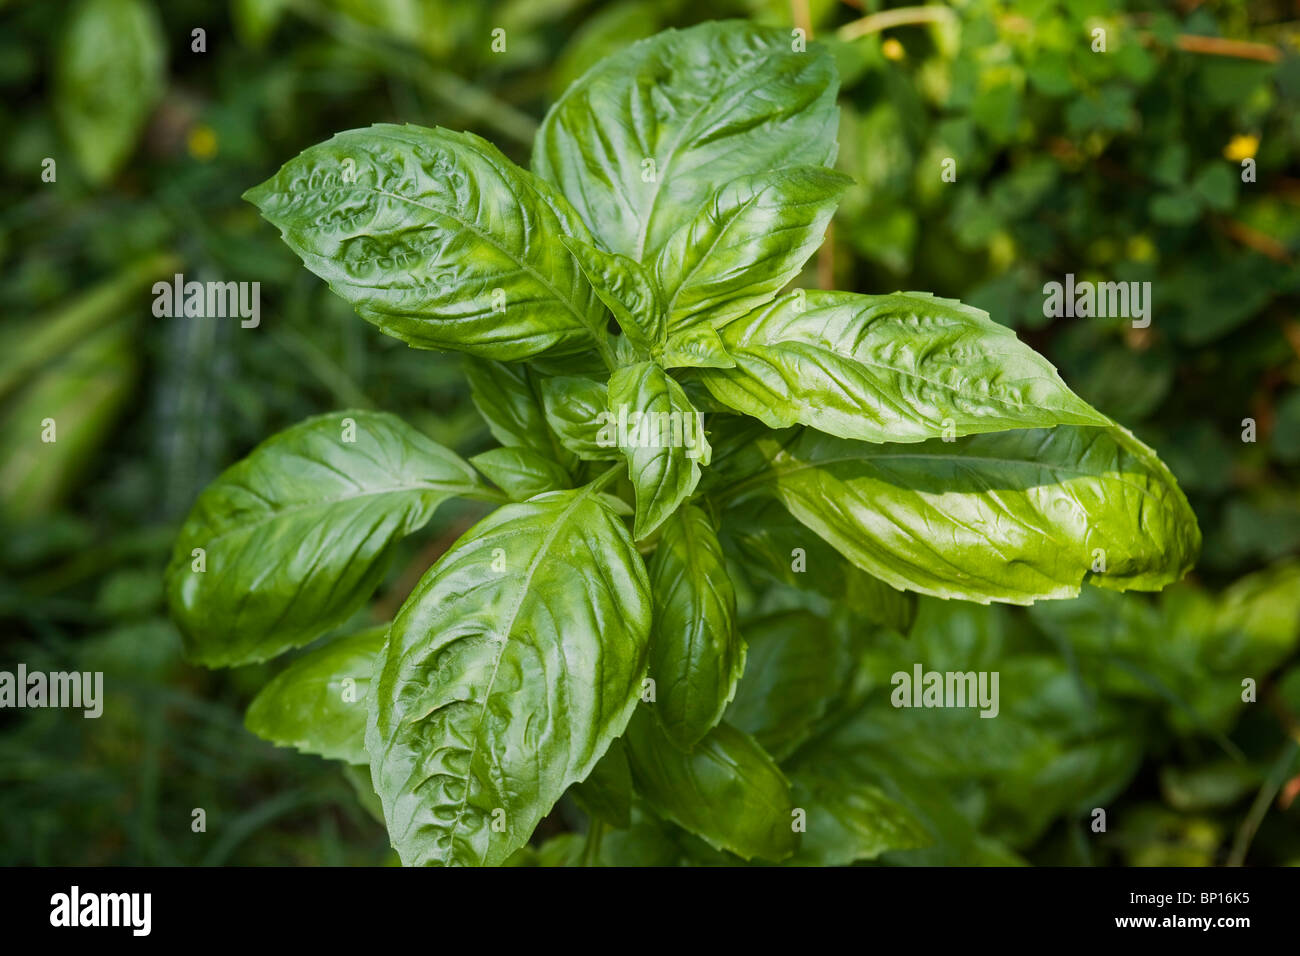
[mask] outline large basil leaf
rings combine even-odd
[[[163,35],[153,5],[142,0],[85,0],[74,10],[61,39],[56,65],[54,102],[56,114],[86,177],[95,185],[107,181],[128,157],[144,125],[165,89],[165,48]]]
[[[742,177],[718,188],[694,217],[669,237],[655,261],[655,272],[664,294],[670,332],[706,322],[717,328],[769,301],[793,278],[822,243],[827,226],[841,195],[853,180],[837,172],[816,166],[795,166]]]
[[[728,509],[723,514],[721,536],[729,551],[738,557],[747,571],[753,571],[792,587],[813,591],[824,596],[835,606],[845,607],[870,621],[907,633],[915,614],[915,596],[892,587],[861,570],[791,515],[779,501],[759,497]]]
[[[654,811],[704,840],[715,849],[726,850],[745,859],[784,860],[796,850],[797,840],[793,827],[793,803],[789,783],[768,754],[750,736],[723,722],[711,730],[689,753],[672,744],[647,708],[655,705],[643,704],[630,722],[625,739],[636,789]]]
[[[526,365],[502,363],[465,356],[463,367],[470,385],[471,399],[486,421],[492,434],[503,446],[529,448],[552,459],[566,468],[576,465],[576,456],[567,450],[548,426],[544,409],[539,378]]]
[[[609,309],[628,338],[647,353],[663,344],[666,332],[664,308],[656,282],[637,262],[624,256],[606,252],[590,244],[562,236],[561,240],[574,255],[597,294]]]
[[[834,158],[838,120],[835,98],[838,84],[833,59],[819,46],[795,53],[789,32],[725,20],[705,23],[683,31],[667,30],[603,60],[570,87],[548,114],[534,142],[533,167],[538,175],[560,187],[606,250],[649,264],[676,228],[694,216],[720,182],[789,165],[826,165]]]
[[[455,495],[492,496],[468,463],[388,413],[352,411],[314,417],[271,437],[203,490],[180,531],[167,572],[168,597],[191,659],[208,666],[227,666],[262,660],[311,641],[340,624],[366,602],[380,581],[394,542],[424,525],[441,502]]]
[[[617,445],[627,459],[636,497],[634,536],[639,540],[649,535],[694,491],[701,474],[700,466],[709,464],[711,449],[703,431],[702,416],[690,402],[681,386],[657,364],[648,362],[617,369],[608,384],[608,409],[611,427],[617,429]]]
[[[367,749],[393,844],[406,864],[499,865],[528,840],[537,824],[569,785],[586,777],[624,727],[635,706],[646,667],[652,609],[646,570],[623,524],[590,488],[580,491],[560,491],[499,509],[474,527],[430,569],[394,620],[367,730]]]
[[[582,460],[618,460],[622,455],[617,446],[617,434],[606,427],[608,412],[608,389],[606,384],[578,376],[557,376],[541,381],[546,421],[566,449]]]
[[[524,359],[549,349],[580,350],[604,339],[604,309],[569,252],[556,241],[561,234],[590,238],[579,218],[553,188],[510,163],[494,146],[473,134],[380,123],[368,128],[342,132],[293,158],[275,176],[244,194],[281,232],[288,245],[368,322],[415,347],[456,350],[503,361]]]
[[[736,599],[721,546],[708,515],[700,508],[687,504],[666,520],[650,569],[655,621],[650,653],[650,674],[656,685],[656,715],[674,743],[689,750],[721,719],[745,668],[745,645],[735,627]]]
[[[918,293],[869,296],[838,292],[797,291],[726,327],[721,336],[737,367],[725,370],[705,369],[699,374],[716,399],[775,428],[803,423],[833,435],[876,442],[903,442],[1057,424],[1106,425],[1108,420],[1072,393],[1045,359],[1019,341],[1012,331],[991,321],[985,313],[955,301]]]
[[[748,482],[774,492],[796,517],[860,567],[891,585],[947,598],[1027,604],[1039,599],[1075,597],[1084,580],[1116,590],[1156,590],[1180,578],[1192,566],[1201,541],[1195,517],[1175,480],[1153,452],[1121,428],[1062,427],[1019,430],[909,445],[877,445],[832,438],[809,429],[758,440],[756,449],[770,465]]]
[[[273,743],[353,764],[368,764],[368,757],[364,745],[368,695],[375,662],[386,642],[387,624],[334,640],[301,656],[263,687],[251,703],[245,715],[245,726],[253,733]]]

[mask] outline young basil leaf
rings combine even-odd
[[[635,44],[596,64],[556,102],[537,133],[532,166],[540,177],[558,186],[575,206],[603,248],[649,264],[672,233],[699,210],[719,183],[786,165],[828,165],[835,153],[838,116],[835,100],[838,84],[833,58],[819,46],[795,53],[788,31],[727,21],[704,23],[683,31],[669,30]]]
[[[528,840],[537,824],[570,785],[588,775],[631,716],[645,671],[652,611],[646,570],[623,524],[591,490],[560,491],[499,509],[474,527],[430,569],[394,620],[367,727],[367,750],[394,846],[405,864],[499,865]]]
[[[616,739],[584,780],[574,784],[570,791],[581,807],[590,815],[598,817],[614,827],[626,829],[631,823],[633,788],[625,750],[621,739]]]
[[[724,717],[727,723],[751,735],[774,759],[784,760],[809,738],[841,686],[849,664],[843,643],[837,640],[828,621],[806,611],[795,610],[748,621],[742,626],[750,650],[743,679]]]
[[[915,616],[916,600],[913,594],[895,589],[858,568],[790,514],[779,501],[760,497],[724,511],[721,536],[727,551],[743,559],[747,570],[753,570],[783,584],[821,594],[837,606],[846,607],[869,621],[907,633]]]
[[[165,89],[165,42],[153,5],[142,0],[84,0],[74,11],[61,39],[55,70],[54,108],[61,126],[87,179],[93,184],[102,184],[118,171],[131,152],[144,125]]]
[[[646,362],[616,370],[610,379],[608,389],[608,428],[617,429],[617,446],[627,459],[636,497],[635,539],[641,540],[653,532],[694,490],[699,480],[701,464],[708,465],[710,458],[710,447],[703,431],[702,416],[692,405],[680,385],[657,364]]]
[[[522,501],[544,492],[572,487],[572,481],[567,471],[550,459],[532,449],[521,447],[501,447],[472,457],[469,461],[515,501]]]
[[[568,376],[555,376],[541,381],[544,408],[547,422],[566,449],[585,461],[618,460],[622,457],[615,440],[604,429],[603,422],[607,420],[608,390],[606,385],[587,378]]]
[[[552,187],[512,164],[490,143],[470,133],[381,124],[338,134],[287,163],[275,176],[245,194],[311,270],[381,330],[419,348],[456,350],[501,361],[522,360],[551,348],[576,352],[604,339],[605,311],[569,252],[554,241],[561,234],[590,238],[577,215]]]
[[[368,694],[375,663],[385,645],[388,628],[386,624],[337,639],[298,658],[262,688],[248,708],[244,723],[249,731],[275,744],[353,764],[369,764],[364,745]]]
[[[261,443],[248,457],[225,471],[201,494],[180,531],[167,572],[168,598],[191,659],[207,666],[229,666],[263,660],[312,641],[343,622],[368,599],[381,579],[394,542],[425,525],[441,502],[455,495],[483,496],[490,492],[466,462],[388,413],[349,411],[310,418]]]
[[[913,442],[931,438],[1064,424],[1106,426],[1110,421],[1071,392],[1048,361],[1020,342],[1012,331],[991,321],[985,313],[957,302],[915,292],[878,296],[799,290],[724,328],[722,338],[737,367],[729,370],[701,370],[700,377],[718,400],[777,429],[799,423],[836,436],[875,442]]]
[[[859,860],[874,859],[884,852],[921,848],[933,842],[925,824],[904,804],[888,796],[880,789],[833,765],[797,769],[790,773],[794,803],[806,812],[805,828],[798,851],[788,862],[793,865],[844,866]]]
[[[711,730],[689,753],[672,743],[649,711],[653,704],[643,704],[629,723],[625,739],[631,771],[638,792],[655,812],[705,841],[715,849],[728,851],[746,859],[782,860],[792,855],[798,843],[792,827],[794,806],[788,782],[770,756],[748,735],[724,722]]]
[[[668,339],[663,349],[660,363],[664,368],[687,367],[734,368],[735,360],[728,354],[718,333],[708,324],[700,324],[677,333]]]
[[[666,329],[663,303],[654,279],[635,261],[624,256],[606,252],[589,243],[565,236],[560,239],[574,256],[596,293],[609,309],[628,338],[647,353],[663,344]]]
[[[577,463],[577,457],[566,449],[548,426],[542,401],[540,378],[523,365],[496,362],[465,356],[463,366],[470,385],[471,399],[488,424],[491,434],[504,446],[529,448],[570,469]]]
[[[876,445],[833,438],[810,430],[757,442],[771,469],[752,480],[774,492],[793,515],[863,569],[895,587],[982,603],[1001,601],[1020,604],[1078,595],[1083,581],[1118,590],[1156,590],[1182,577],[1193,564],[1201,542],[1195,516],[1170,472],[1150,450],[1117,425],[1107,429],[1063,426],[1051,429],[1019,430],[910,445]]]
[[[743,177],[719,187],[696,214],[669,237],[655,261],[655,274],[664,295],[670,332],[707,322],[717,329],[772,299],[788,282],[799,274],[806,260],[818,249],[839,199],[853,180],[837,172],[817,166],[794,166]]]
[[[706,512],[686,503],[664,522],[661,536],[649,570],[655,607],[655,625],[651,643],[649,672],[658,691],[655,714],[674,743],[688,750],[720,721],[745,668],[745,644],[736,630],[736,597],[717,535]]]

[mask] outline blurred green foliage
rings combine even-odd
[[[843,81],[840,168],[855,178],[821,258],[800,283],[869,292],[924,288],[983,307],[1049,357],[1084,398],[1131,427],[1170,463],[1197,512],[1207,544],[1191,579],[1155,597],[1088,592],[1079,600],[1019,609],[924,602],[908,637],[849,615],[849,605],[756,576],[743,591],[751,620],[775,613],[815,616],[803,629],[839,642],[843,704],[831,713],[791,717],[817,729],[812,763],[854,773],[911,806],[928,827],[929,846],[886,855],[889,863],[1300,864],[1300,857],[1300,333],[1300,21],[1283,1],[972,0],[880,18],[873,0],[618,0],[372,0],[12,0],[0,4],[0,302],[0,563],[1,669],[104,670],[107,701],[98,721],[58,710],[0,712],[0,863],[356,864],[394,862],[359,782],[331,763],[265,745],[243,729],[243,709],[276,666],[210,673],[187,665],[162,603],[160,576],[176,524],[206,481],[264,437],[312,413],[349,406],[392,410],[466,455],[490,445],[454,356],[413,351],[360,323],[237,197],[292,155],[340,130],[385,121],[474,129],[526,164],[536,121],[558,92],[596,60],[664,27],[732,16],[809,29],[835,51]],[[999,670],[1003,714],[891,708],[889,674],[920,661],[930,670]],[[153,317],[149,287],[176,271],[191,279],[261,282],[262,325]],[[1070,274],[1095,281],[1151,281],[1154,321],[1044,318],[1042,285]],[[399,556],[375,609],[350,626],[385,620],[422,570],[479,512],[449,508]],[[713,852],[639,814],[633,828],[606,835],[605,862],[719,862]],[[532,862],[565,863],[582,855],[567,797],[542,829]],[[43,419],[57,420],[58,442],[40,442]],[[1107,809],[1107,831],[1092,832],[1095,807]],[[1256,701],[1242,702],[1242,679],[1257,683]],[[194,808],[206,810],[207,832],[192,830]]]

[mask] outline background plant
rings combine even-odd
[[[1269,862],[1295,858],[1294,807],[1288,800],[1288,666],[1296,636],[1284,576],[1296,549],[1294,283],[1292,28],[1285,10],[1213,3],[1169,11],[1132,4],[970,4],[924,24],[849,34],[863,11],[814,3],[809,24],[835,50],[843,83],[840,167],[852,176],[831,241],[799,285],[868,290],[922,287],[990,310],[1051,360],[1081,396],[1161,450],[1187,491],[1207,540],[1188,600],[1238,611],[1175,618],[1166,598],[1045,604],[1045,613],[921,604],[919,620],[958,650],[977,640],[989,656],[1050,654],[1081,689],[1070,724],[1029,721],[1018,751],[985,741],[1024,772],[963,772],[954,824],[1039,862]],[[165,62],[160,97],[126,163],[98,188],[82,183],[53,96],[64,21],[11,2],[4,33],[6,169],[3,222],[6,302],[37,325],[161,249],[178,257],[187,275],[263,280],[266,335],[241,334],[224,324],[151,321],[144,279],[89,321],[118,329],[127,346],[73,363],[57,343],[28,354],[5,400],[6,415],[22,421],[18,396],[37,383],[69,397],[59,417],[101,415],[79,454],[30,480],[29,431],[7,431],[5,501],[14,505],[4,538],[8,660],[109,660],[111,702],[96,734],[47,713],[6,714],[5,850],[19,861],[379,860],[387,840],[359,815],[349,785],[327,763],[256,745],[239,727],[243,708],[273,668],[204,673],[180,663],[176,634],[160,614],[159,572],[179,518],[205,481],[267,434],[321,410],[365,406],[396,409],[437,441],[472,455],[490,440],[469,404],[454,361],[414,352],[369,330],[297,264],[236,196],[301,148],[371,118],[477,130],[522,162],[544,103],[605,50],[668,25],[744,13],[789,28],[789,7],[632,5],[548,7],[543,19],[507,4],[474,14],[512,28],[508,52],[493,55],[478,29],[420,32],[395,4],[361,19],[343,6],[293,4],[274,21],[250,15],[269,6],[173,3],[157,9]],[[1035,291],[1044,280],[1086,272],[1154,279],[1156,324],[1142,337],[1099,321],[1043,321]],[[1036,768],[1099,759],[1084,717],[1103,704],[1124,714],[1128,756],[1097,772],[1113,813],[1110,835],[1086,833],[1087,799],[1060,782],[1051,802],[1026,787]],[[402,545],[379,597],[382,620],[428,564],[474,514],[449,501],[424,533]],[[1167,193],[1203,195],[1198,178],[1254,149],[1260,182],[1160,221],[1147,206]],[[1205,715],[1198,675],[1221,668],[1225,685],[1248,667],[1264,675],[1264,704]],[[223,837],[192,835],[188,811],[201,803],[224,815]],[[1115,56],[1097,57],[1078,41],[1096,16],[1109,26]],[[931,160],[959,145],[959,182],[940,186]],[[1230,57],[1186,40],[1221,36],[1257,44]],[[1200,621],[1159,651],[1136,634],[1169,635],[1171,620]],[[564,800],[539,836],[582,825]],[[58,186],[38,183],[41,157],[59,156]],[[1249,413],[1260,422],[1260,441],[1242,445],[1239,420]],[[189,31],[206,22],[208,54],[188,53]],[[923,785],[933,773],[956,793],[937,759],[913,769]],[[1048,616],[1088,607],[1072,632]],[[1093,653],[1063,653],[1092,634]],[[803,606],[814,598],[785,591],[781,600]],[[915,758],[881,746],[877,760]],[[958,216],[952,194],[970,194]],[[1237,578],[1276,566],[1234,589]]]

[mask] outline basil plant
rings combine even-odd
[[[377,796],[391,841],[405,864],[495,865],[527,859],[532,833],[566,793],[571,823],[592,842],[643,829],[730,861],[849,862],[917,841],[909,811],[843,773],[799,771],[799,750],[843,690],[806,681],[807,661],[826,657],[814,634],[773,635],[738,624],[737,583],[757,575],[821,593],[869,627],[908,628],[916,593],[971,602],[1025,603],[1076,596],[1083,585],[1154,591],[1184,575],[1200,547],[1196,521],[1172,475],[1149,448],[1070,391],[1048,362],[978,309],[925,293],[862,294],[791,287],[820,245],[849,177],[835,170],[838,78],[830,54],[782,31],[715,21],[643,40],[597,64],[564,94],[540,125],[529,171],[472,133],[384,124],[344,132],[303,152],[247,195],[305,264],[370,323],[414,348],[463,352],[473,399],[500,446],[466,461],[391,414],[349,410],[309,419],[267,440],[203,491],[180,532],[168,573],[168,597],[192,660],[214,668],[264,660],[346,629],[380,585],[396,542],[422,529],[443,501],[458,496],[497,506],[436,560],[388,624],[335,638],[298,657],[253,701],[247,724],[267,739],[354,765]]]

